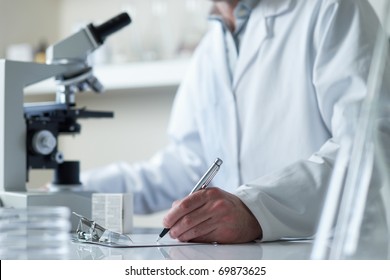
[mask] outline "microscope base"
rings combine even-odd
[[[70,211],[75,212],[82,215],[86,217],[91,217],[91,211],[92,192],[78,191],[79,192],[71,191],[62,191],[58,192],[4,192],[0,193],[0,198],[2,202],[4,207],[25,208],[31,206],[63,206],[68,207]],[[79,220],[75,215],[71,215],[72,232],[76,231]]]

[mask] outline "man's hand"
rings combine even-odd
[[[170,233],[171,237],[184,242],[190,241],[195,242],[241,243],[252,241],[261,237],[262,231],[258,222],[251,212],[239,198],[218,188],[208,188],[196,192],[189,196],[181,200],[174,202],[172,207],[164,219],[164,226],[170,229]]]

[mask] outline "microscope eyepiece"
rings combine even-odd
[[[114,17],[109,20],[98,26],[94,26],[93,24],[89,24],[88,27],[96,40],[99,44],[103,44],[104,40],[110,35],[123,28],[131,23],[131,19],[129,15],[128,14],[124,12]]]

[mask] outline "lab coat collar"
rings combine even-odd
[[[292,4],[293,0],[261,0],[259,5],[258,6],[262,11],[263,16],[266,17],[278,16],[281,15],[289,10]]]
[[[263,42],[273,34],[272,25],[269,20],[272,17],[280,16],[287,12],[291,9],[292,5],[295,0],[261,0],[252,12],[243,39],[239,58],[237,64],[236,72],[234,73],[233,84],[233,90],[235,90],[240,80],[255,56],[258,52]]]

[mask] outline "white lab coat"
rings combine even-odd
[[[253,10],[244,35],[236,68],[232,80],[229,75],[221,24],[217,22],[211,23],[210,29],[195,52],[190,68],[176,96],[168,132],[172,143],[147,162],[132,165],[122,162],[84,173],[82,179],[87,188],[105,192],[134,192],[136,213],[146,213],[169,208],[172,202],[185,196],[217,156],[225,162],[211,184],[236,194],[248,206],[263,227],[263,241],[275,240],[285,237],[306,237],[314,234],[340,139],[354,127],[361,103],[366,94],[366,83],[378,24],[378,20],[366,0],[261,0],[258,6]]]

